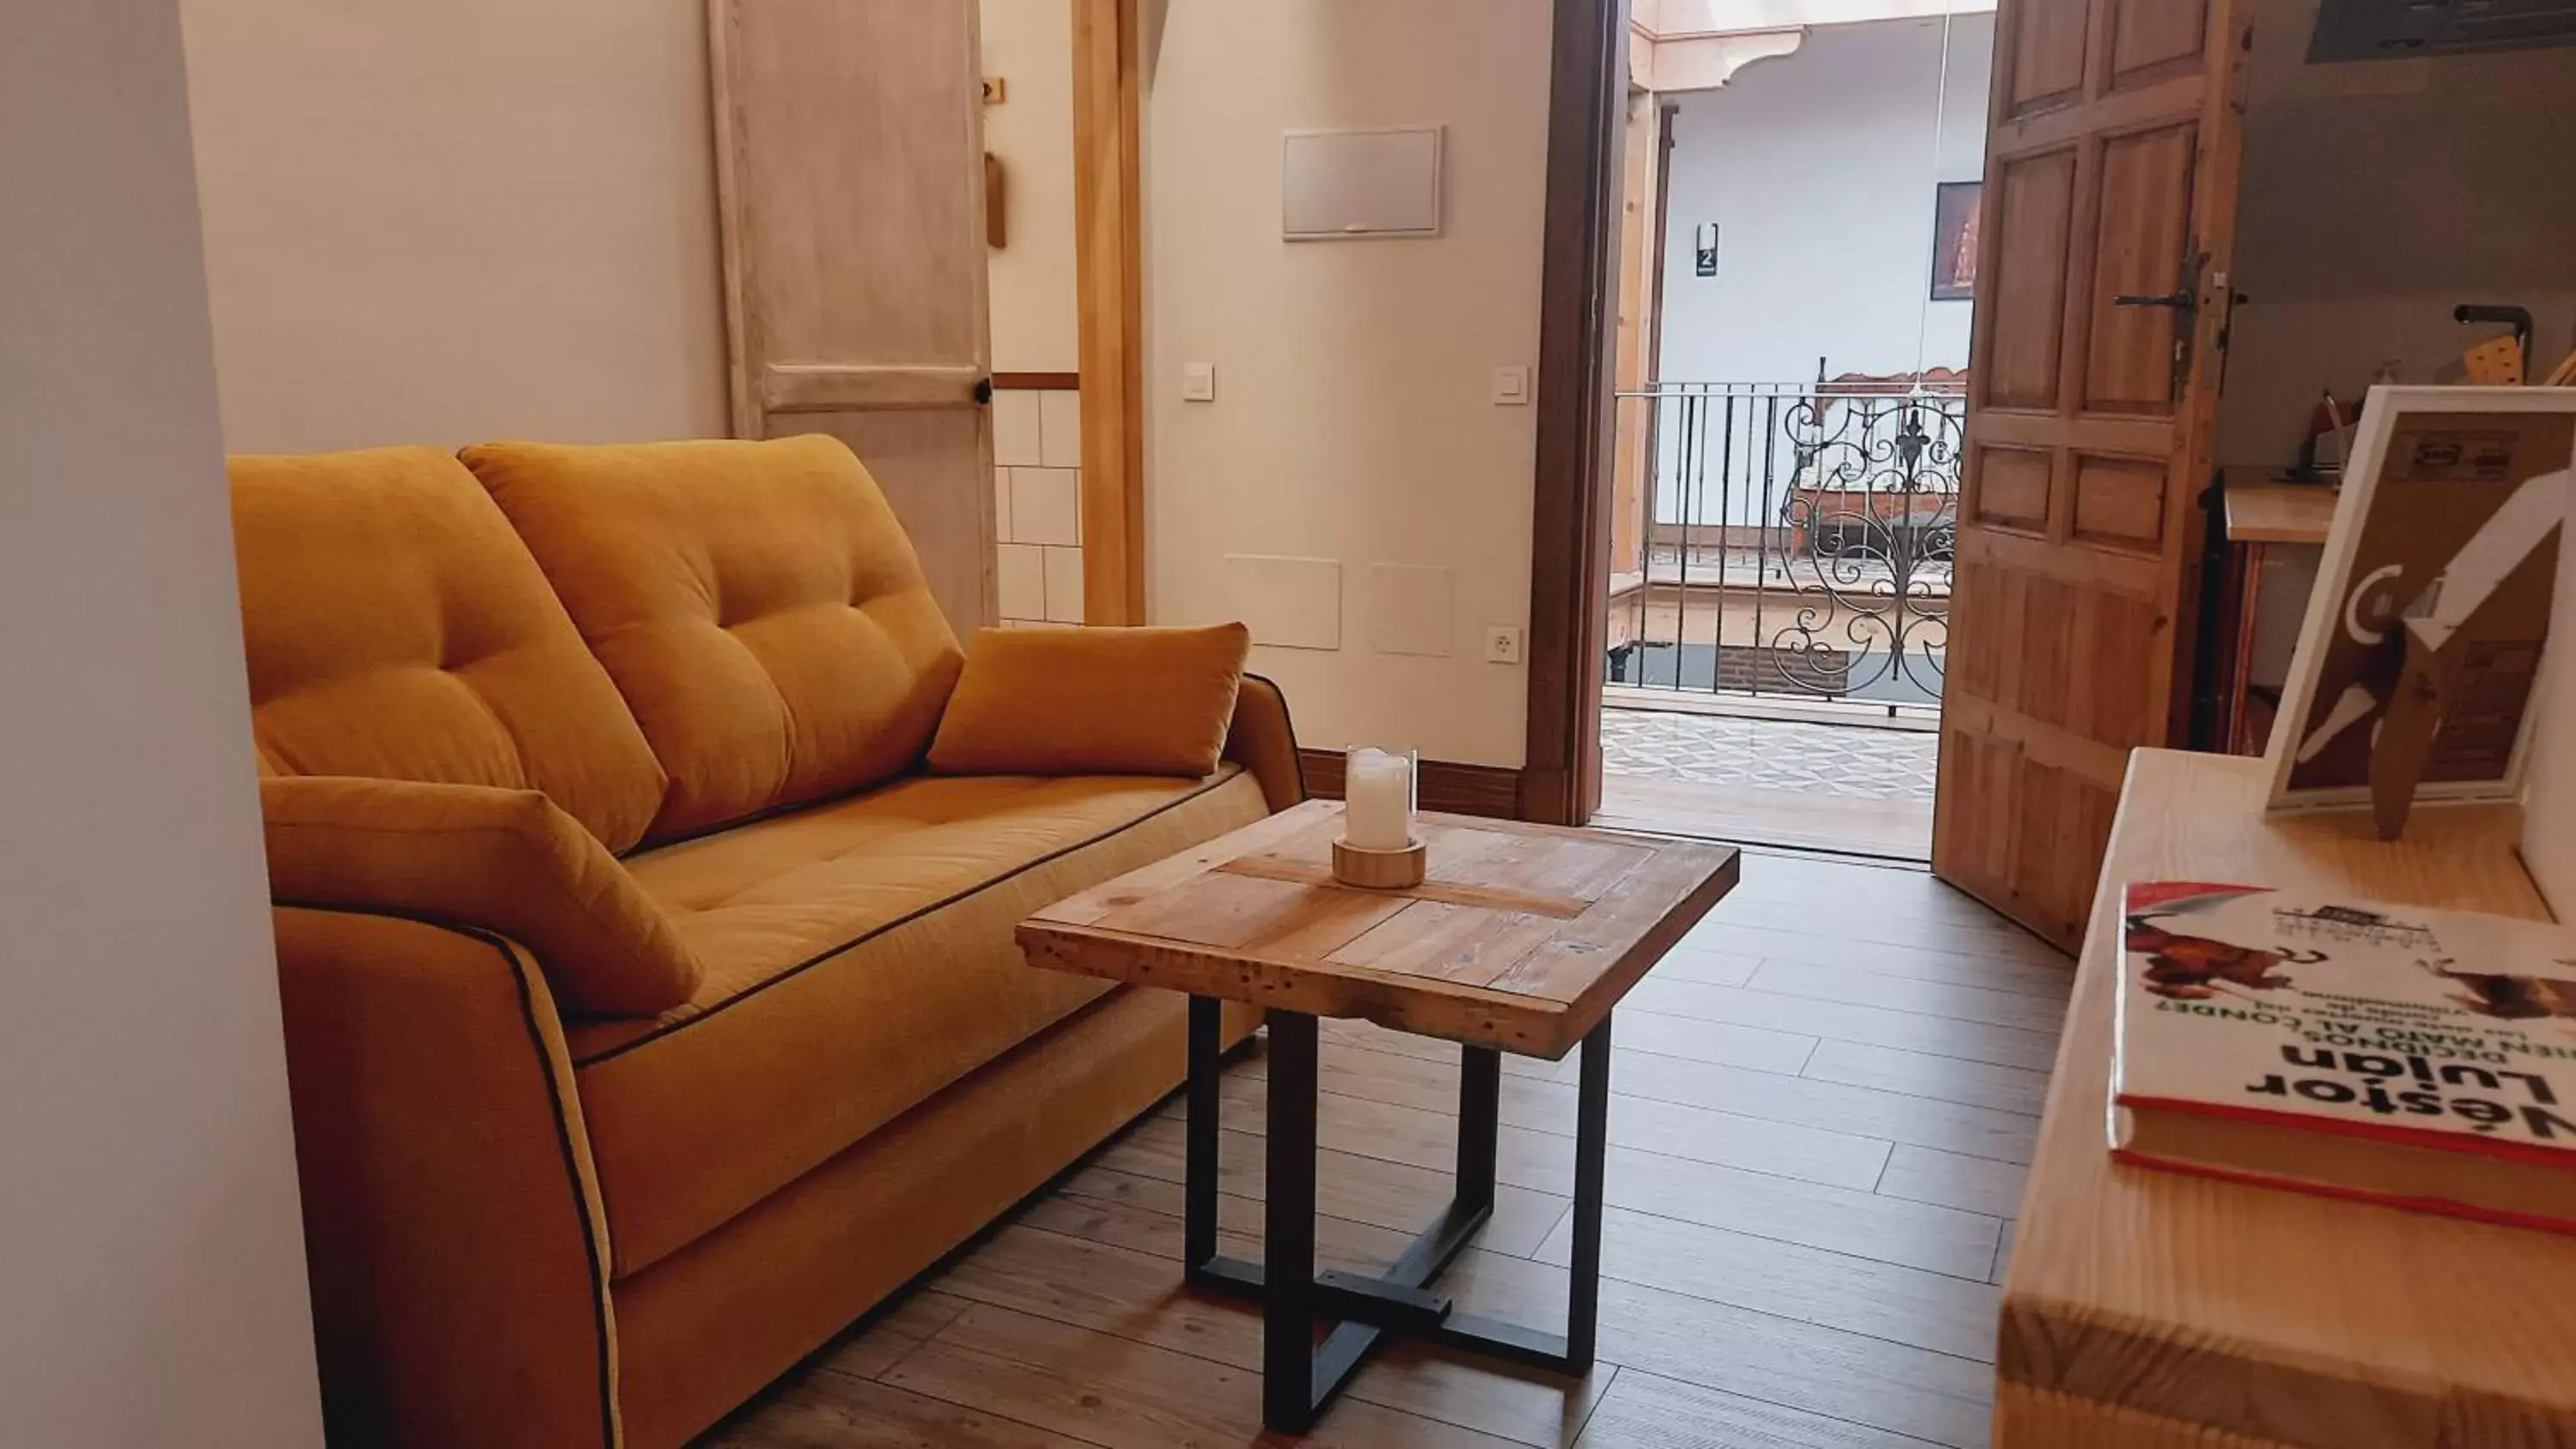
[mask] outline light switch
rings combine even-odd
[[[1191,362],[1183,364],[1182,400],[1192,402],[1213,402],[1215,398],[1215,364],[1208,362]]]
[[[1493,400],[1495,404],[1512,406],[1527,405],[1530,400],[1529,392],[1530,378],[1529,369],[1520,365],[1495,368],[1493,379]]]

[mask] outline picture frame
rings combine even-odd
[[[1935,204],[1933,262],[1929,296],[1932,301],[1973,300],[1975,290],[1982,195],[1982,180],[1937,183]]]
[[[2520,797],[2540,701],[2539,685],[2576,474],[2576,389],[2382,386],[2371,390],[2355,429],[2342,489],[2268,749],[2272,810],[2373,807],[2383,836],[2393,837],[2414,801],[2509,801]]]

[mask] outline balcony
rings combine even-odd
[[[1621,395],[1622,433],[1633,440],[1619,471],[1605,681],[1605,816],[1666,829],[1907,857],[1928,855],[1935,728],[1941,699],[1965,409],[1964,378],[1943,370],[1892,377],[1845,376],[1808,384],[1665,383]]]

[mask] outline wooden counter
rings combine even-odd
[[[2419,807],[2402,842],[2378,842],[2366,812],[2267,819],[2261,810],[2269,775],[2264,760],[2141,749],[2131,766],[2059,1053],[2004,1290],[1994,1442],[2001,1449],[2113,1446],[2209,1449],[2419,1449],[2576,1444],[2576,1239],[2114,1165],[2106,1153],[2107,1070],[2119,948],[2118,891],[2130,879],[2176,879],[2247,883],[2548,919],[2513,850],[2519,815],[2502,807]]]

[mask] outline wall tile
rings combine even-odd
[[[1044,550],[1045,617],[1052,622],[1079,624],[1084,618],[1083,555],[1078,547],[1049,547]]]
[[[1082,438],[1079,391],[1050,391],[1039,394],[1042,417],[1040,462],[1045,466],[1063,468],[1079,468],[1081,461]]]
[[[997,547],[999,611],[1006,619],[1037,619],[1046,617],[1046,598],[1047,592],[1045,550],[1036,546],[1013,543]]]
[[[1014,542],[1067,546],[1079,545],[1080,534],[1078,474],[1073,470],[1057,468],[1018,468],[1010,470]]]
[[[1003,390],[995,392],[991,405],[995,464],[1002,467],[1039,466],[1044,462],[1042,445],[1041,394],[1022,390]]]
[[[998,544],[1021,541],[1016,538],[1012,502],[1012,469],[996,466],[993,470],[995,501],[995,538]]]

